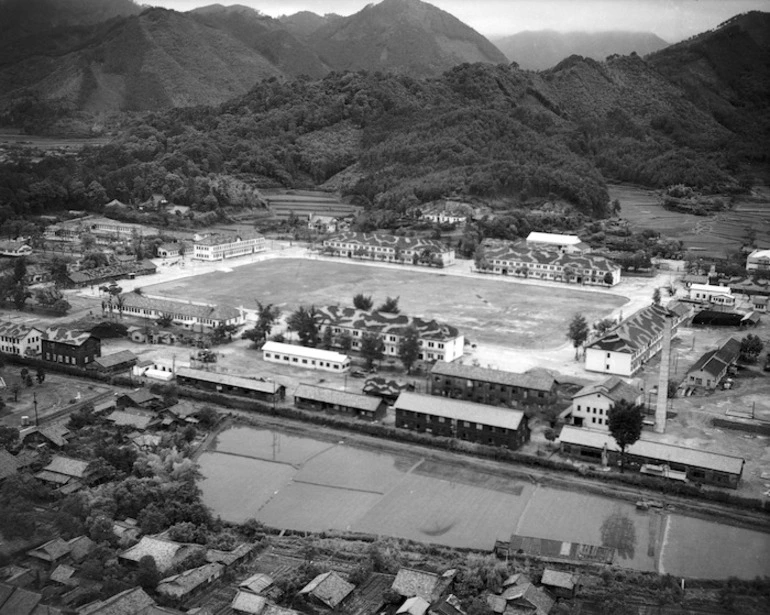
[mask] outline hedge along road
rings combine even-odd
[[[308,438],[280,430],[238,426],[222,431],[211,448],[199,457],[204,502],[225,519],[238,522],[252,517],[277,528],[316,531],[332,529],[366,532],[452,546],[489,550],[497,539],[507,539],[513,534],[613,547],[617,550],[616,565],[637,570],[653,571],[694,578],[748,578],[770,574],[770,534],[666,511],[637,511],[633,503],[584,492],[542,485],[508,476],[502,464],[496,473],[492,462],[481,465],[470,462],[444,463],[422,455],[420,449],[402,454],[389,447],[376,451],[333,439],[334,432],[326,432],[325,439]]]

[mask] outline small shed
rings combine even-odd
[[[356,587],[344,579],[334,571],[330,571],[321,574],[316,577],[301,590],[300,589],[299,594],[315,600],[331,609],[336,610],[338,606]]]
[[[542,585],[558,598],[563,598],[570,599],[576,596],[579,585],[579,576],[574,573],[546,568],[543,573],[541,580]]]

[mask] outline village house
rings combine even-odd
[[[35,478],[55,485],[60,487],[68,484],[72,482],[76,482],[82,484],[87,481],[90,475],[89,467],[89,462],[58,455],[52,458],[51,462],[35,475]]]
[[[175,567],[180,565],[191,556],[197,553],[203,553],[205,548],[200,545],[181,543],[152,536],[143,536],[138,543],[118,554],[118,559],[129,565],[136,566],[142,558],[148,555],[154,558],[158,571],[162,574]]]
[[[21,323],[17,323],[8,321],[0,322],[0,351],[10,354],[22,356],[34,356],[41,354],[43,332],[35,327],[30,327]]]
[[[628,383],[615,375],[602,382],[585,386],[573,396],[570,412],[565,418],[576,426],[608,431],[608,413],[618,402],[625,401],[631,404],[642,403],[642,391],[635,386]]]
[[[320,233],[336,233],[338,230],[338,220],[334,217],[315,214],[311,214],[308,220],[308,229]]]
[[[575,599],[579,585],[579,575],[575,573],[547,568],[545,568],[541,578],[541,585],[551,592],[556,598],[569,599]]]
[[[214,582],[222,576],[225,567],[218,563],[208,563],[202,566],[184,571],[180,573],[163,579],[158,583],[156,590],[158,594],[176,600],[186,600],[203,592]]]
[[[759,249],[751,252],[747,258],[746,269],[749,273],[753,272],[770,273],[770,249]]]
[[[312,600],[335,611],[341,603],[353,592],[355,586],[347,581],[334,571],[330,571],[318,575],[299,591],[299,595],[303,595]]]
[[[455,327],[432,320],[425,320],[418,317],[382,312],[369,312],[349,307],[330,306],[317,309],[321,316],[320,328],[330,327],[334,336],[347,332],[352,336],[352,350],[360,350],[362,337],[368,333],[377,335],[383,340],[385,347],[385,358],[398,356],[398,348],[407,329],[412,326],[417,330],[420,347],[418,359],[427,361],[440,360],[450,362],[462,356],[464,349],[464,338]]]
[[[508,242],[486,240],[483,245],[483,260],[477,263],[477,271],[484,273],[492,273],[509,276],[555,281],[585,285],[613,286],[621,282],[621,267],[607,258],[597,255],[551,250]]]
[[[516,579],[514,583],[505,582],[502,593],[494,597],[504,601],[503,613],[529,615],[549,615],[555,603],[554,598],[549,595],[547,591],[537,587],[524,575],[512,575]],[[497,601],[489,601],[488,603],[496,613],[498,611],[494,607]]]
[[[563,253],[582,254],[590,251],[590,246],[582,241],[579,237],[575,235],[560,234],[532,231],[526,239],[527,244],[536,249],[556,250]]]
[[[144,431],[151,427],[161,422],[154,412],[132,409],[130,410],[115,410],[105,417],[105,420],[117,427],[130,427],[135,430],[140,431]]]
[[[36,447],[44,444],[58,448],[64,447],[72,434],[65,424],[59,423],[50,423],[44,426],[36,426],[23,429],[20,432],[20,438],[22,443],[27,447],[32,446]]]
[[[391,587],[391,590],[405,598],[419,597],[431,604],[439,600],[452,584],[457,573],[453,568],[441,574],[409,568],[400,568]]]
[[[456,363],[437,361],[432,367],[430,377],[430,391],[432,395],[462,399],[495,406],[507,405],[514,408],[534,404],[544,405],[554,402],[556,393],[556,386],[554,378],[543,370],[535,370],[525,373],[516,373]]]
[[[16,257],[29,256],[33,251],[26,241],[22,240],[0,240],[0,256]]]
[[[438,224],[465,224],[471,216],[472,212],[471,205],[456,201],[446,200],[435,203],[431,203],[423,206],[420,212],[420,218]]]
[[[717,286],[706,284],[692,284],[688,291],[689,300],[712,304],[717,306],[734,307],[736,299],[732,294],[730,287],[725,286]]]
[[[170,243],[165,243],[158,246],[156,250],[157,256],[160,258],[172,258],[181,256],[184,251],[185,253],[185,244],[181,242],[174,242]]]
[[[43,359],[47,361],[80,367],[85,367],[101,355],[101,341],[89,332],[72,330],[61,328],[49,328],[43,333],[41,350]]]
[[[116,401],[116,405],[118,409],[132,408],[136,408],[149,410],[158,409],[163,405],[163,399],[159,396],[154,394],[147,389],[143,388],[137,388],[139,389],[118,395]]]
[[[667,307],[651,305],[641,309],[625,320],[610,333],[586,346],[585,353],[585,369],[596,372],[601,372],[629,377],[634,375],[644,364],[661,350],[667,316],[671,319],[671,336],[675,336],[679,328],[690,315],[691,308],[675,301]]]
[[[341,353],[314,348],[310,348],[272,341],[268,341],[262,346],[263,358],[266,361],[310,369],[336,372],[340,373],[349,370],[351,364],[350,357]]]
[[[42,594],[31,591],[23,587],[18,587],[11,583],[11,581],[21,582],[14,574],[14,579],[8,578],[0,584],[0,614],[5,615],[35,615],[39,612],[46,614],[56,615],[54,609],[45,605],[41,604],[43,598]],[[37,577],[37,575],[30,575],[28,570],[19,570],[23,577]]]
[[[176,381],[181,386],[187,386],[216,392],[249,397],[272,403],[279,402],[285,398],[285,386],[270,380],[249,378],[241,376],[180,367],[176,371]]]
[[[730,338],[716,349],[705,352],[688,371],[686,381],[688,385],[703,387],[713,390],[725,379],[731,366],[735,365],[740,355],[741,342],[734,338]]]
[[[127,315],[156,320],[165,317],[170,317],[172,321],[188,329],[216,328],[228,325],[239,326],[245,324],[245,316],[243,311],[226,305],[212,305],[201,303],[196,303],[130,292],[121,295],[123,303],[122,312]]]
[[[530,433],[527,418],[522,411],[479,404],[470,402],[408,392],[402,392],[395,403],[396,427],[450,438],[454,438],[491,446],[500,446],[514,450],[529,440]]]
[[[445,267],[454,264],[455,258],[455,252],[440,241],[417,237],[396,236],[380,232],[370,233],[344,232],[325,239],[323,243],[325,254],[345,258],[359,258],[396,263]]]
[[[694,482],[736,489],[740,480],[745,462],[743,458],[726,455],[708,451],[682,447],[649,440],[640,439],[626,449],[626,467],[635,468],[642,473],[683,481],[688,480]],[[609,433],[569,426],[564,426],[559,436],[561,453],[584,460],[600,463],[604,457],[609,465],[615,466],[620,464],[620,452],[614,439]]]
[[[329,388],[305,384],[300,384],[293,395],[295,404],[298,408],[340,413],[368,420],[378,420],[383,418],[386,413],[387,405],[382,399],[369,396],[345,392]]]
[[[768,305],[770,297],[764,296],[755,295],[750,298],[750,304],[751,308],[757,312],[764,313],[768,311]]]
[[[132,370],[133,366],[137,363],[138,359],[135,354],[128,350],[124,350],[109,355],[101,356],[88,365],[88,368],[102,374],[118,374]]]
[[[217,261],[246,255],[264,251],[266,247],[265,238],[261,235],[256,233],[224,234],[209,233],[205,234],[195,234],[193,241],[193,258],[199,260],[210,261]]]

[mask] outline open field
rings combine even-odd
[[[402,312],[435,319],[455,325],[473,341],[530,349],[557,348],[565,343],[564,330],[573,313],[582,312],[590,323],[604,316],[628,302],[626,298],[611,294],[586,291],[575,287],[539,286],[473,277],[459,277],[402,269],[365,266],[346,263],[297,259],[274,259],[229,269],[224,263],[220,271],[146,287],[144,292],[182,298],[192,298],[254,309],[256,300],[279,305],[286,314],[301,305],[352,304],[352,297],[359,292],[373,295],[376,306],[388,296],[399,296]]]
[[[657,195],[653,190],[627,185],[608,185],[610,198],[619,200],[621,204],[620,216],[628,221],[634,230],[651,229],[659,232],[665,236],[683,241],[685,247],[708,255],[723,256],[740,249],[749,228],[756,231],[758,247],[770,248],[770,195],[765,187],[757,188],[753,197],[737,201],[730,210],[711,216],[699,216],[667,210],[659,202]]]
[[[344,443],[333,444],[267,430],[241,427],[239,437],[251,432],[254,441],[263,443],[262,450],[251,449],[252,460],[211,450],[200,458],[204,502],[222,519],[239,521],[252,517],[274,527],[318,531],[329,529],[360,531],[458,547],[490,549],[496,539],[507,539],[514,533],[536,537],[608,546],[617,549],[616,565],[637,570],[658,570],[681,576],[723,578],[733,575],[744,578],[770,574],[770,534],[705,521],[668,511],[639,512],[631,502],[538,484],[510,477],[503,481],[505,470],[495,472],[488,463],[482,467],[469,461],[447,465],[426,461],[416,465],[411,454],[373,452]],[[277,433],[281,450],[290,459],[305,459],[300,468],[267,460]],[[328,447],[314,456],[306,457],[311,446],[302,440]],[[369,485],[370,490],[361,490],[363,477],[384,475]],[[703,536],[697,546],[697,559],[693,559],[692,535]],[[218,442],[226,442],[228,431]]]

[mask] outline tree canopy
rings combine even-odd
[[[621,472],[625,467],[625,461],[626,449],[637,441],[641,436],[643,425],[643,407],[638,404],[631,403],[625,400],[620,400],[611,407],[608,414],[608,428],[621,451]]]
[[[569,324],[567,336],[571,341],[575,350],[575,358],[578,359],[578,350],[586,341],[588,336],[589,330],[587,322],[585,318],[582,314],[575,314]]]

